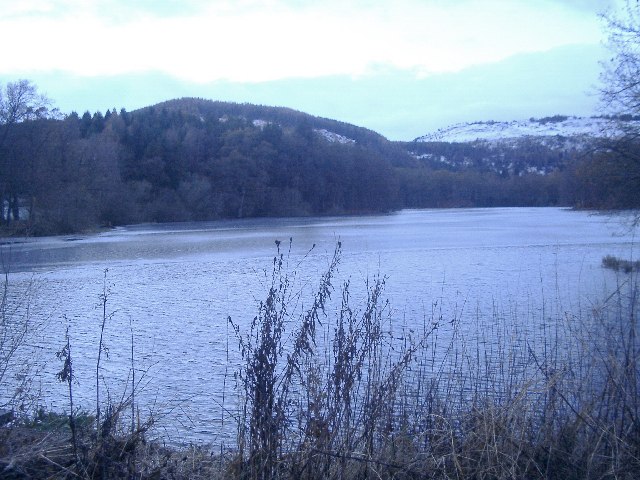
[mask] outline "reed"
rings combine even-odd
[[[618,289],[587,315],[571,315],[558,311],[541,339],[523,338],[507,326],[520,324],[503,312],[494,311],[493,327],[477,330],[487,332],[485,338],[465,338],[460,328],[460,318],[446,319],[435,309],[420,332],[393,331],[389,308],[382,299],[386,278],[374,278],[368,285],[365,305],[353,307],[348,280],[340,287],[341,304],[332,317],[325,309],[326,301],[335,291],[332,281],[342,253],[339,245],[317,288],[312,307],[295,320],[290,319],[286,293],[293,283],[283,268],[286,256],[280,252],[275,259],[270,291],[246,338],[236,329],[245,364],[241,373],[242,399],[239,426],[239,448],[226,473],[236,478],[276,479],[281,478],[632,478],[640,473],[639,385],[637,328],[638,284],[635,275],[621,281]],[[285,344],[285,328],[297,324],[292,345]],[[449,330],[444,344],[438,339],[444,328]]]
[[[444,309],[445,298],[434,301],[421,326],[405,326],[384,299],[385,276],[369,278],[361,295],[350,280],[338,281],[342,247],[339,242],[308,296],[298,286],[298,273],[288,250],[278,242],[265,295],[246,331],[229,319],[243,363],[237,372],[237,416],[226,415],[227,422],[236,419],[237,444],[228,450],[220,445],[169,447],[147,439],[148,424],[125,417],[135,397],[101,403],[101,421],[97,427],[94,416],[71,410],[71,416],[42,415],[37,419],[0,428],[0,475],[15,477],[96,478],[370,479],[447,479],[451,478],[514,479],[619,479],[640,477],[640,346],[638,340],[638,279],[635,272],[619,273],[617,288],[588,311],[571,313],[545,302],[543,311],[495,308],[488,317],[479,311],[476,316],[478,337],[466,335],[460,309]],[[72,398],[71,342],[67,339],[59,357],[63,362],[60,379],[66,381]],[[538,321],[545,329],[536,338],[519,329],[528,321]],[[233,412],[231,391],[226,393],[224,411]],[[105,291],[102,328],[109,328]],[[133,340],[130,361],[134,367]]]

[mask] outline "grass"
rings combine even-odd
[[[39,419],[16,420],[0,428],[0,478],[134,478],[341,479],[558,478],[575,479],[640,478],[640,346],[637,339],[638,282],[633,269],[609,296],[583,317],[560,311],[542,341],[512,342],[518,313],[495,309],[492,327],[479,317],[481,338],[466,338],[456,318],[446,318],[437,306],[421,326],[410,329],[397,322],[384,298],[385,277],[370,278],[362,302],[354,301],[349,280],[336,286],[342,251],[339,243],[309,298],[301,298],[289,255],[278,242],[266,294],[247,332],[231,322],[243,362],[236,374],[237,443],[230,451],[218,446],[169,447],[147,440],[148,422],[134,421],[135,401],[132,395],[115,404],[99,402],[100,424],[93,415],[41,413]],[[72,345],[65,343],[61,375],[72,397]],[[107,292],[103,293],[104,318],[108,329]]]

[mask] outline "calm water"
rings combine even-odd
[[[354,306],[362,303],[366,281],[377,274],[387,275],[386,294],[391,306],[390,321],[398,328],[420,325],[434,315],[458,321],[467,338],[486,342],[509,331],[532,341],[544,334],[556,317],[588,308],[616,286],[617,275],[600,267],[603,255],[611,254],[629,258],[633,252],[633,234],[623,223],[624,217],[611,217],[554,208],[511,208],[503,209],[407,210],[386,216],[249,220],[126,227],[95,235],[30,239],[1,246],[2,262],[9,272],[10,294],[14,300],[30,298],[17,309],[23,312],[28,302],[30,319],[43,326],[30,341],[36,353],[27,353],[39,369],[37,380],[48,408],[66,409],[65,389],[54,378],[61,365],[54,355],[63,346],[65,329],[69,327],[77,377],[76,401],[91,411],[95,390],[95,368],[102,315],[101,297],[106,280],[108,318],[104,334],[110,357],[103,361],[103,391],[119,400],[129,373],[131,340],[133,334],[137,377],[142,380],[138,397],[142,414],[153,412],[159,420],[160,433],[172,438],[218,441],[229,433],[229,418],[219,404],[233,396],[233,370],[238,362],[237,347],[226,320],[228,316],[244,328],[257,312],[257,302],[265,297],[277,239],[288,250],[289,239],[293,238],[288,270],[295,276],[294,291],[303,293],[299,305],[309,304],[309,293],[326,268],[337,241],[342,242],[343,254],[336,287],[349,278],[352,286]],[[440,341],[450,341],[452,333],[443,328]]]

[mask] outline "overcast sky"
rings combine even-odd
[[[596,113],[599,64],[606,54],[602,24],[599,16],[614,0],[268,0],[0,0],[0,83],[22,78],[33,79],[63,112],[125,108],[131,110],[168,99],[185,96],[285,106],[371,128],[392,139],[408,140],[449,124],[463,121],[516,119],[561,114],[589,115]]]

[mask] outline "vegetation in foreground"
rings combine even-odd
[[[239,394],[235,408],[238,431],[236,448],[223,452],[218,445],[170,449],[146,438],[152,419],[142,422],[137,416],[133,395],[115,404],[97,399],[97,413],[81,415],[72,407],[66,415],[41,412],[31,419],[4,417],[0,432],[0,476],[6,478],[226,478],[269,479],[452,478],[565,478],[569,479],[636,478],[640,475],[640,377],[637,335],[638,281],[633,271],[604,303],[594,308],[587,319],[560,314],[543,344],[499,344],[491,353],[483,348],[489,338],[468,340],[459,331],[442,345],[439,330],[456,319],[444,318],[435,306],[432,316],[419,328],[394,327],[388,306],[383,300],[385,278],[370,280],[363,305],[353,305],[348,282],[336,289],[335,282],[341,254],[339,244],[311,299],[300,299],[286,254],[277,252],[267,293],[248,332],[235,329],[244,364],[237,374]],[[58,378],[69,385],[70,401],[73,389],[72,345],[66,344],[58,356],[63,364]],[[337,308],[327,306],[335,293],[339,295]],[[3,334],[12,319],[3,315]],[[309,306],[298,312],[292,301]],[[498,318],[503,325],[510,319]]]

